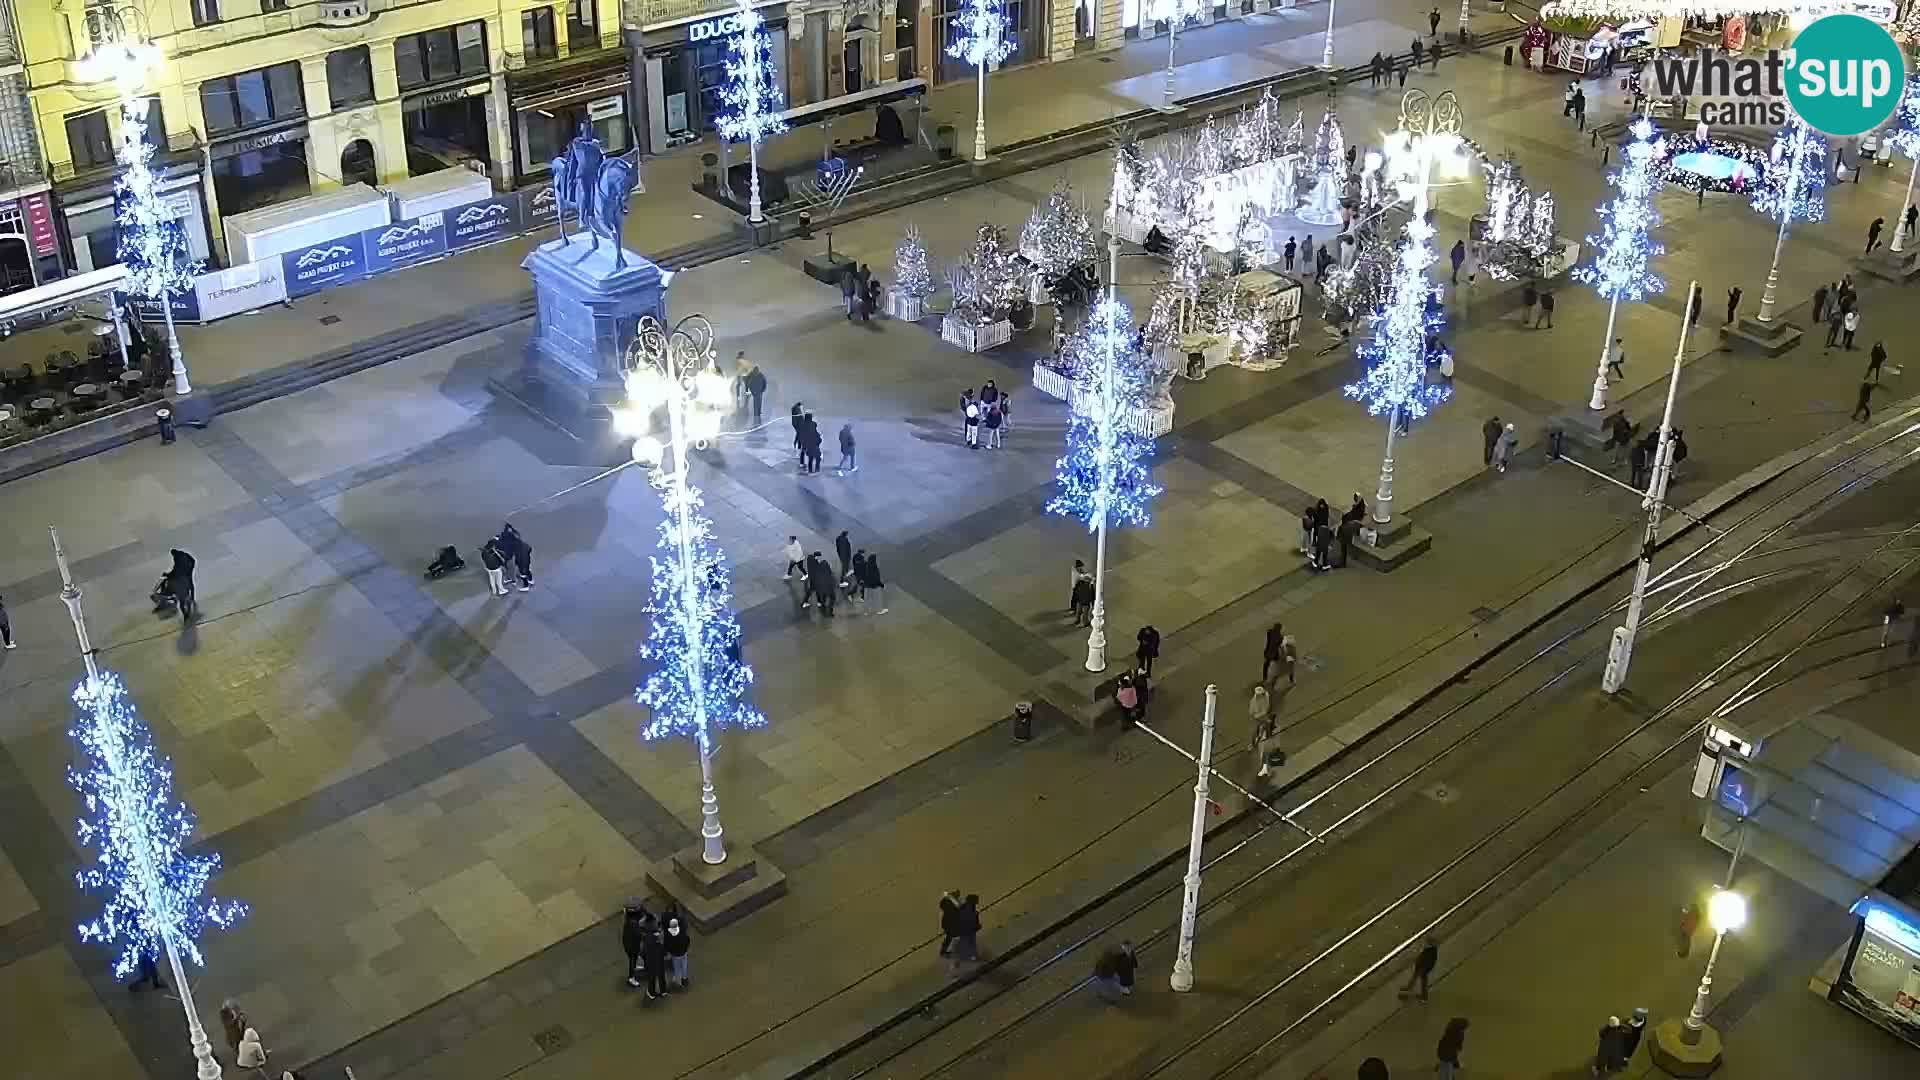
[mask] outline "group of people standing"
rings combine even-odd
[[[979,910],[980,897],[975,893],[962,897],[958,890],[949,890],[940,896],[939,905],[942,938],[939,948],[939,955],[949,960],[951,970],[956,973],[980,958],[978,936],[981,929]]]
[[[972,388],[963,389],[960,405],[964,440],[969,449],[980,449],[983,438],[987,449],[1001,448],[1004,432],[1010,430],[1011,397],[997,387],[993,380],[989,380],[980,388],[977,399]]]
[[[1504,422],[1495,414],[1483,424],[1483,460],[1486,466],[1502,473],[1506,471],[1513,457],[1517,442],[1517,433],[1514,423]]]
[[[490,593],[495,596],[508,595],[508,571],[512,570],[514,583],[521,592],[531,591],[534,583],[531,564],[533,550],[511,523],[503,523],[500,532],[482,545],[480,552],[483,567],[487,573]]]
[[[804,475],[818,473],[822,466],[821,454],[823,439],[819,426],[812,413],[802,402],[796,401],[791,408],[790,413],[794,436],[794,445],[799,457],[800,472]],[[836,475],[844,476],[858,471],[857,445],[852,422],[844,422],[838,434],[840,460],[836,468]]]
[[[834,540],[840,569],[837,577],[833,567],[818,550],[808,554],[795,535],[790,535],[783,551],[787,561],[784,577],[794,591],[797,613],[816,607],[824,617],[833,618],[838,600],[867,605],[870,614],[887,614],[884,597],[885,584],[877,554],[853,546],[848,530],[842,530]],[[878,605],[878,610],[871,610],[870,595]]]
[[[635,899],[625,905],[621,933],[622,948],[627,960],[627,985],[637,989],[644,986],[648,1001],[657,1000],[672,991],[690,987],[690,938],[687,921],[675,903],[670,902],[662,915],[655,917],[644,900]]]
[[[1337,527],[1333,525],[1329,505],[1323,498],[1304,510],[1301,519],[1301,553],[1307,555],[1309,568],[1317,572],[1348,566],[1352,546],[1367,517],[1367,505],[1362,495],[1355,491],[1351,506],[1343,513]],[[1332,562],[1331,551],[1336,538],[1339,544],[1339,560]]]
[[[847,319],[850,321],[857,317],[863,322],[869,321],[877,309],[882,285],[873,276],[867,264],[861,263],[857,267],[849,265],[841,274],[841,288],[846,306]]]
[[[1817,287],[1813,295],[1813,320],[1817,323],[1824,321],[1829,328],[1825,347],[1830,349],[1840,342],[1847,351],[1853,350],[1855,337],[1860,327],[1861,315],[1858,303],[1858,294],[1851,275],[1845,275],[1842,280]]]

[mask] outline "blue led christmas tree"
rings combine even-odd
[[[1642,117],[1630,126],[1631,141],[1623,148],[1623,167],[1608,176],[1618,195],[1598,211],[1603,223],[1600,235],[1588,235],[1586,242],[1596,253],[1592,264],[1575,269],[1573,278],[1594,287],[1601,296],[1609,300],[1609,312],[1597,374],[1589,404],[1594,411],[1606,408],[1609,383],[1606,367],[1610,359],[1618,308],[1622,300],[1636,304],[1664,290],[1664,281],[1650,270],[1650,259],[1664,253],[1664,247],[1648,235],[1661,219],[1652,204],[1665,153],[1665,140],[1656,139],[1652,124]]]
[[[1762,185],[1752,198],[1752,207],[1785,227],[1794,220],[1817,222],[1824,219],[1825,211],[1823,192],[1827,176],[1825,138],[1795,116],[1776,136]]]
[[[1082,520],[1091,532],[1106,526],[1144,526],[1150,522],[1148,507],[1162,489],[1152,483],[1147,463],[1153,454],[1154,440],[1136,430],[1151,393],[1146,360],[1134,347],[1134,325],[1127,306],[1109,298],[1095,305],[1086,325],[1070,346],[1076,367],[1075,408],[1067,436],[1067,452],[1056,464],[1057,495],[1046,505],[1049,512]]]
[[[749,215],[752,222],[764,221],[756,155],[760,141],[789,129],[782,117],[785,96],[777,80],[778,71],[773,58],[771,37],[759,12],[752,6],[752,0],[741,0],[733,17],[739,31],[729,40],[726,67],[727,80],[720,93],[725,108],[715,122],[720,134],[729,141],[747,141],[750,150]]]
[[[1893,222],[1893,239],[1889,248],[1896,254],[1904,251],[1907,234],[1906,222],[1912,206],[1916,171],[1920,171],[1920,74],[1906,79],[1901,101],[1893,124],[1888,132],[1887,141],[1895,151],[1910,159],[1909,175],[1899,214]]]
[[[93,850],[91,862],[75,874],[79,886],[105,900],[99,915],[78,927],[81,939],[115,949],[114,973],[123,979],[138,968],[143,958],[164,957],[171,951],[197,965],[204,963],[198,943],[209,926],[227,928],[247,912],[241,903],[208,898],[206,888],[221,865],[217,854],[189,856],[184,852],[195,830],[195,815],[173,796],[171,763],[159,753],[117,674],[103,673],[83,681],[72,697],[81,712],[69,733],[83,753],[83,763],[69,767],[68,781],[80,794],[84,810],[77,827],[81,845]]]
[[[984,104],[985,77],[987,69],[1005,61],[1015,51],[1015,44],[1008,32],[1010,24],[1005,0],[965,0],[964,6],[952,19],[955,37],[947,49],[947,54],[976,68],[977,83],[975,161],[987,158]]]

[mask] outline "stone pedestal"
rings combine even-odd
[[[1352,556],[1355,562],[1383,572],[1395,569],[1429,549],[1433,539],[1432,534],[1417,528],[1404,515],[1396,515],[1393,520],[1383,527],[1369,519],[1353,545]]]
[[[1719,1034],[1710,1024],[1702,1027],[1695,1042],[1687,1042],[1688,1033],[1681,1019],[1668,1019],[1655,1026],[1650,1044],[1650,1056],[1655,1065],[1674,1077],[1707,1077],[1720,1066],[1722,1058],[1722,1042]]]
[[[1759,352],[1769,356],[1777,356],[1798,346],[1804,336],[1801,328],[1778,317],[1770,323],[1765,323],[1752,316],[1743,315],[1733,325],[1723,327],[1721,332],[1728,345]]]
[[[665,321],[665,280],[657,266],[633,252],[624,252],[624,267],[615,270],[613,246],[603,239],[595,251],[587,238],[578,234],[566,240],[553,240],[536,248],[521,264],[533,276],[537,305],[536,323],[519,371],[505,380],[507,392],[536,408],[545,417],[571,430],[578,422],[605,421],[625,396],[620,363],[642,317],[650,315]]]
[[[1903,283],[1920,274],[1920,242],[1897,254],[1884,246],[1872,254],[1854,259],[1856,267],[1866,274],[1896,283]]]
[[[731,844],[726,863],[714,865],[703,862],[701,845],[697,843],[648,868],[648,882],[677,902],[695,929],[707,934],[745,916],[785,894],[788,886],[784,874],[760,857],[749,845]]]
[[[1621,408],[1618,398],[1610,397],[1608,408],[1596,411],[1583,406],[1555,414],[1548,422],[1549,430],[1557,429],[1563,432],[1566,442],[1570,446],[1579,446],[1594,450],[1603,448],[1609,437],[1603,423]]]

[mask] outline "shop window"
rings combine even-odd
[[[484,22],[475,21],[398,38],[394,44],[397,80],[401,89],[406,90],[431,83],[486,74],[488,69]]]
[[[375,100],[375,93],[371,69],[370,50],[364,46],[331,51],[327,56],[326,67],[331,105],[335,110]]]
[[[190,0],[190,8],[192,21],[195,26],[206,26],[216,24],[221,21],[219,5],[219,0]]]
[[[68,117],[65,122],[66,132],[71,150],[73,163],[76,171],[112,165],[114,161],[114,154],[109,133],[106,113],[104,109]]]
[[[552,7],[542,7],[523,11],[521,16],[524,54],[529,59],[551,59],[557,55],[554,15]]]
[[[290,62],[272,67],[204,81],[199,88],[208,133],[212,135],[306,115],[299,62]]]
[[[293,140],[240,154],[213,160],[212,167],[216,198],[222,215],[230,215],[310,195],[309,173],[305,157],[306,145],[303,140]]]
[[[567,0],[567,20],[570,49],[579,51],[598,47],[599,37],[595,0]]]
[[[521,158],[519,165],[521,175],[530,176],[548,171],[553,158],[562,155],[582,123],[589,123],[609,156],[621,154],[629,149],[629,130],[626,122],[624,97],[618,93],[594,101],[552,105],[519,111]]]
[[[915,52],[917,41],[918,0],[899,0],[896,5],[895,40],[895,51],[897,55],[897,78],[904,79],[916,77],[918,73]]]

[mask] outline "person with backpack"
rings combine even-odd
[[[982,926],[978,911],[979,899],[978,894],[968,894],[961,902],[955,911],[955,931],[949,957],[952,971],[957,974],[964,966],[979,960],[978,935]]]
[[[481,560],[486,571],[490,596],[504,596],[509,593],[505,581],[505,572],[507,561],[500,551],[497,539],[489,538],[480,549]]]

